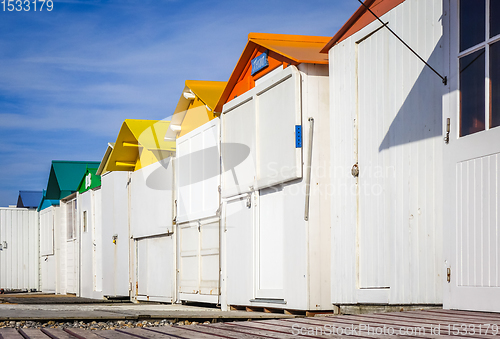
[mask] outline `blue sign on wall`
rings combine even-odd
[[[255,58],[251,60],[252,69],[251,74],[252,76],[261,70],[269,65],[268,60],[268,52],[266,51],[267,52],[263,53]]]

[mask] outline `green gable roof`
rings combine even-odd
[[[92,168],[96,168],[99,166],[99,162],[71,161],[52,161],[52,164],[47,185],[46,194],[46,199],[55,200],[59,200],[77,191],[82,178],[88,167]]]
[[[82,193],[100,186],[101,184],[101,176],[97,175],[96,176],[97,168],[87,168],[87,169],[78,187],[77,192]]]

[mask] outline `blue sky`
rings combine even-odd
[[[257,32],[333,36],[359,5],[357,0],[304,0],[206,1],[146,0],[140,1],[54,0],[53,11],[9,12],[0,7],[0,132],[0,206],[15,204],[19,190],[40,190],[46,187],[51,160],[85,160],[100,161],[109,142],[114,142],[124,119],[164,119],[173,113],[186,79],[201,80],[227,80],[246,43],[248,32]]]

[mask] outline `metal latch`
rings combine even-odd
[[[359,170],[358,163],[357,163],[355,164],[354,164],[351,170],[351,172],[352,176],[357,177],[359,176]]]
[[[247,208],[251,208],[252,205],[251,200],[251,194],[248,194],[246,200],[246,206]]]
[[[451,268],[447,268],[447,282],[450,283],[451,279]]]

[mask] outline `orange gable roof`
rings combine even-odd
[[[329,49],[339,42],[344,40],[376,20],[372,13],[367,10],[365,6],[361,5],[351,17],[334,36],[322,49],[320,53],[328,53]],[[405,1],[406,0],[365,0],[364,4],[374,13],[379,17],[385,14]]]
[[[301,63],[328,64],[328,57],[324,54],[320,53],[321,48],[331,39],[329,37],[292,35],[257,33],[250,33],[248,37],[248,41],[215,108],[214,112],[221,112],[224,104],[239,95],[247,91],[255,86],[255,81],[259,78],[280,66],[297,65]],[[269,66],[255,75],[251,76],[251,60],[269,50],[268,58]]]

